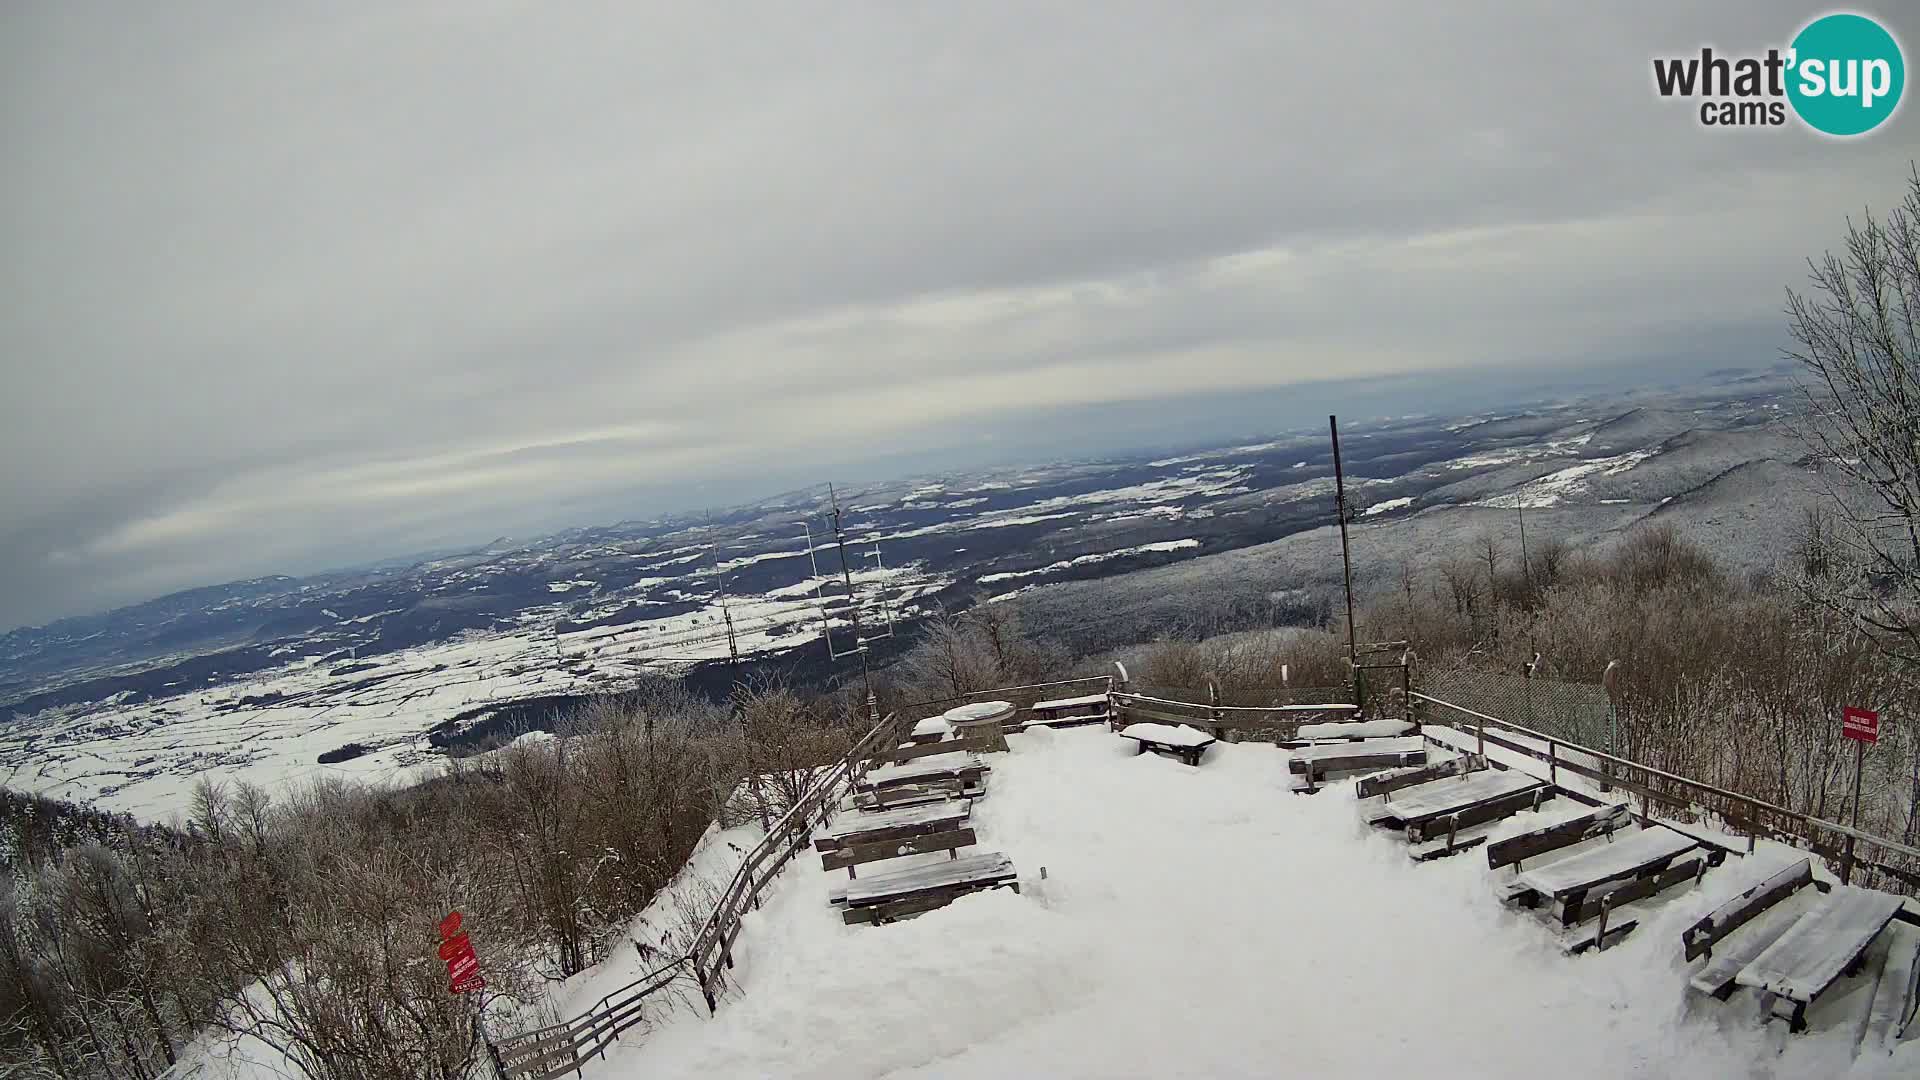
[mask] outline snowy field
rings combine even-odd
[[[1763,1025],[1750,994],[1719,1004],[1688,992],[1680,930],[1738,888],[1739,859],[1644,913],[1640,929],[1606,953],[1568,958],[1536,917],[1501,906],[1481,852],[1415,866],[1396,837],[1362,827],[1347,783],[1310,798],[1288,795],[1284,752],[1261,745],[1216,745],[1199,770],[1148,755],[1100,729],[1024,732],[993,763],[992,787],[973,815],[983,849],[1008,853],[1020,868],[1024,892],[990,891],[912,921],[877,928],[845,926],[825,897],[834,881],[810,855],[799,858],[747,925],[736,954],[738,983],[715,1019],[688,1008],[587,1070],[588,1077],[1247,1077],[1811,1077],[1920,1076],[1920,1044],[1908,1041],[1893,1058],[1852,1055],[1865,990],[1850,981],[1810,1012],[1811,1033],[1789,1038],[1782,1024]],[[628,960],[576,978],[563,998],[585,1003],[632,977]]]
[[[248,679],[191,689],[156,700],[52,710],[16,720],[0,734],[0,784],[163,821],[187,810],[191,786],[203,776],[222,782],[246,781],[274,790],[323,774],[401,783],[444,760],[426,739],[430,729],[462,715],[531,698],[618,691],[645,674],[673,674],[699,661],[725,659],[728,648],[714,609],[562,634],[530,617],[524,629],[498,634],[472,633],[459,640],[385,654],[356,662],[305,657]],[[735,598],[731,606],[743,655],[788,648],[819,640],[819,608],[810,580],[798,585]],[[854,576],[861,588],[887,586],[901,618],[922,613],[921,598],[943,587],[947,580],[910,568],[867,569]],[[318,758],[352,744],[365,749],[356,757],[323,763]]]

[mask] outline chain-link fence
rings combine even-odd
[[[1415,685],[1422,693],[1590,748],[1614,752],[1614,730],[1608,696],[1601,685],[1557,681],[1521,675],[1464,668],[1419,669]]]

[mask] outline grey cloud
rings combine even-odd
[[[1811,12],[1782,2],[1716,9],[1644,4],[1546,12],[1492,5],[528,5],[499,2],[237,12],[225,5],[22,4],[0,11],[1,453],[0,624],[74,612],[212,578],[303,568],[430,545],[752,492],[770,459],[788,471],[861,472],[876,456],[938,451],[940,425],[1092,403],[1161,400],[1349,376],[1441,372],[1491,363],[1597,367],[1715,340],[1734,351],[1777,329],[1780,290],[1860,203],[1888,203],[1903,176],[1913,110],[1866,143],[1833,144],[1798,131],[1704,133],[1683,106],[1653,99],[1651,55],[1776,44]],[[871,443],[847,445],[845,417],[858,411]]]

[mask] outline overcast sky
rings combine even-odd
[[[1602,372],[1676,352],[1728,365],[1773,363],[1783,291],[1861,206],[1892,203],[1917,143],[1913,105],[1867,140],[1830,142],[1797,128],[1715,132],[1651,91],[1652,55],[1782,45],[1815,8],[1777,3],[1473,7],[1427,4],[560,3],[138,4],[60,0],[0,5],[0,604],[0,628],[142,599],[174,588],[734,500],[800,482],[873,473],[875,461],[975,461],[998,431],[1045,428],[1071,440],[1077,405],[1158,400],[1207,435],[1196,395],[1249,394],[1304,381],[1455,372],[1480,365]],[[1910,8],[1888,20],[1913,57],[1920,27]]]

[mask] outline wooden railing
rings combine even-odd
[[[1300,725],[1356,717],[1360,711],[1358,705],[1351,702],[1302,703],[1259,707],[1221,705],[1216,701],[1194,702],[1115,690],[1110,696],[1113,724],[1116,730],[1130,722],[1143,721],[1190,726],[1206,730],[1227,741],[1233,741],[1237,732],[1247,728],[1278,727],[1283,741],[1294,738]]]

